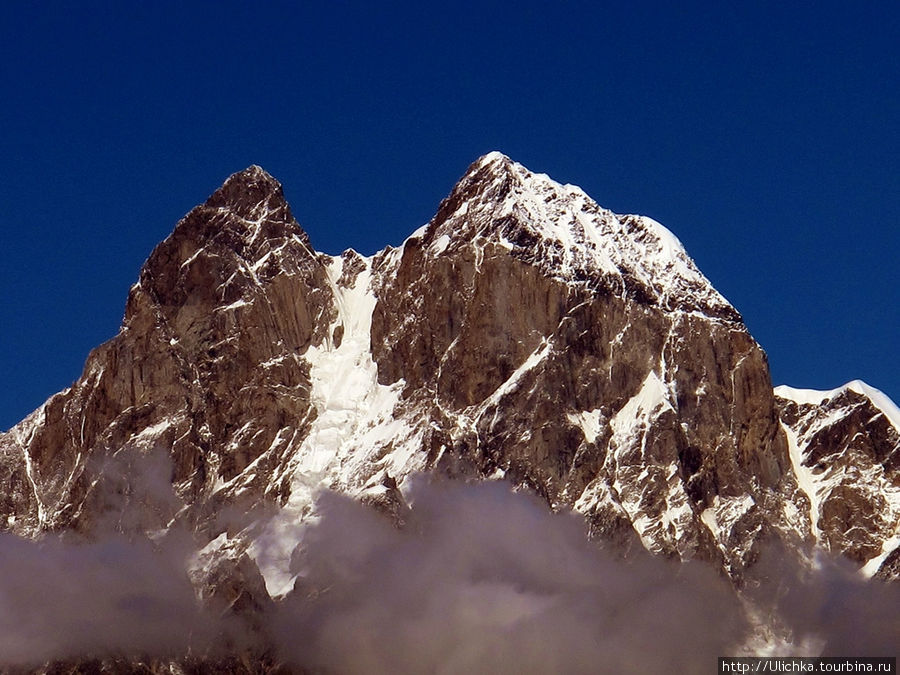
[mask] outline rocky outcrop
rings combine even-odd
[[[880,392],[858,380],[831,391],[798,390],[788,387],[776,387],[777,404],[790,441],[797,474],[809,499],[813,532],[818,541],[829,550],[846,556],[863,567],[865,573],[887,579],[897,578],[897,548],[900,544],[900,411]]]
[[[164,508],[147,510],[145,528],[165,526],[185,505],[199,513],[246,489],[286,497],[281,485],[256,480],[244,470],[253,463],[268,465],[270,474],[286,462],[287,439],[306,430],[315,414],[309,402],[309,369],[301,354],[311,344],[320,342],[334,309],[323,263],[312,251],[307,237],[294,220],[278,183],[256,166],[233,176],[203,205],[192,210],[151,254],[129,294],[120,335],[91,352],[81,378],[0,439],[0,448],[13,490],[7,495],[3,513],[14,532],[29,534],[48,529],[87,528],[104,508],[98,477],[109,472],[112,458],[129,450],[144,456],[160,450],[171,461],[171,488],[177,497]]]

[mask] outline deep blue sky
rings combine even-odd
[[[128,289],[150,251],[193,205],[204,200],[229,174],[256,162],[281,180],[296,215],[318,249],[334,254],[350,246],[366,254],[400,241],[429,219],[469,162],[497,148],[532,169],[581,186],[604,207],[652,216],[674,231],[712,282],[742,313],[751,331],[769,354],[774,382],[826,389],[860,377],[900,401],[898,259],[900,223],[900,7],[897,2],[747,2],[736,6],[663,2],[517,3],[270,3],[204,2],[7,2],[0,5],[0,287],[5,312],[0,338],[0,427],[5,429],[78,377],[89,350],[117,333]]]

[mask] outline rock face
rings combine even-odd
[[[900,515],[900,410],[880,392],[858,380],[832,391],[799,390],[782,386],[775,389],[777,403],[788,436],[796,473],[809,500],[813,534],[825,548],[844,555],[863,566],[863,573],[885,579],[898,579],[898,525]]]
[[[301,355],[311,344],[320,342],[335,310],[326,270],[291,215],[278,183],[256,166],[233,176],[203,205],[192,210],[151,254],[129,294],[120,335],[90,353],[82,377],[69,389],[56,395],[0,440],[13,487],[4,511],[13,532],[24,534],[68,528],[86,528],[104,507],[94,502],[98,477],[108,473],[109,459],[131,448],[143,453],[164,448],[171,458],[174,498],[168,507],[148,510],[142,527],[165,526],[184,505],[192,508],[223,499],[253,480],[244,470],[253,462],[265,463],[272,474],[289,459],[284,454],[290,436],[304,434],[315,414],[309,400],[309,367]],[[280,485],[267,483],[255,488],[279,494]]]
[[[765,354],[747,331],[737,311],[709,284],[671,232],[646,217],[616,215],[601,208],[577,187],[555,183],[494,152],[476,161],[440,206],[435,217],[402,245],[367,258],[350,251],[335,257],[316,253],[291,214],[278,183],[257,166],[234,175],[202,205],[192,210],[151,254],[130,292],[120,335],[91,352],[81,378],[0,438],[0,476],[9,489],[0,496],[0,526],[23,537],[70,530],[88,536],[102,527],[145,534],[185,526],[203,547],[191,576],[201,597],[222,599],[228,611],[252,615],[294,589],[290,560],[319,489],[328,488],[349,494],[403,522],[405,481],[417,471],[470,479],[502,479],[534,491],[552,508],[584,513],[594,537],[624,555],[642,548],[674,559],[712,561],[739,587],[751,572],[761,544],[775,540],[797,552],[818,543],[885,577],[896,576],[900,482],[900,423],[886,404],[861,383],[815,398],[771,385]],[[246,515],[242,520],[220,518],[230,508]]]
[[[670,233],[649,218],[620,217],[602,209],[578,188],[560,185],[494,153],[473,164],[424,231],[407,241],[391,274],[374,290],[378,298],[372,321],[372,351],[381,384],[403,383],[403,396],[430,418],[430,468],[488,476],[498,473],[541,494],[552,506],[575,507],[586,515],[597,533],[630,545],[639,541],[653,552],[685,558],[717,559],[736,572],[745,564],[762,529],[793,530],[804,525],[760,514],[782,514],[795,489],[785,438],[780,430],[764,353],[746,331],[737,312],[712,288]]]

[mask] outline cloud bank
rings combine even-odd
[[[295,590],[279,603],[261,603],[250,620],[224,623],[220,606],[202,606],[186,572],[195,548],[189,536],[175,533],[154,542],[142,537],[108,534],[85,544],[49,537],[37,542],[0,534],[0,666],[31,666],[58,659],[125,657],[172,659],[216,654],[216,646],[232,645],[253,654],[268,654],[294,667],[329,673],[464,673],[711,672],[717,656],[734,655],[750,634],[742,605],[726,581],[709,566],[664,560],[644,555],[625,561],[587,541],[583,522],[576,514],[552,514],[543,502],[500,483],[434,482],[421,478],[412,482],[400,529],[384,515],[345,496],[327,492],[318,496],[316,521],[304,526],[303,545],[294,551]],[[849,567],[823,559],[816,571],[794,566],[772,554],[759,562],[759,584],[748,590],[748,597],[790,627],[797,641],[832,655],[892,656],[900,630],[900,590],[891,585],[863,582]]]
[[[211,619],[200,608],[185,569],[185,558],[180,546],[162,549],[147,540],[134,540],[121,536],[109,537],[97,542],[74,544],[52,537],[36,542],[4,533],[0,538],[0,664],[32,666],[51,660],[75,658],[80,656],[111,657],[122,655],[147,655],[161,656],[185,654],[190,645],[206,643],[213,633]]]
[[[482,672],[510,673],[671,671],[674,663],[680,672],[708,672],[715,659],[739,640],[745,627],[732,591],[709,567],[645,558],[625,563],[587,541],[582,521],[572,514],[551,514],[543,503],[498,483],[430,484],[420,480],[409,495],[413,507],[402,530],[394,529],[386,519],[343,496],[323,493],[318,504],[322,519],[305,536],[306,545],[293,560],[301,581],[278,617],[278,638],[289,661],[335,672],[453,673]]]

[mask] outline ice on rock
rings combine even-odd
[[[290,496],[286,504],[255,540],[249,551],[256,561],[266,581],[267,589],[274,598],[290,591],[294,580],[289,565],[292,551],[302,540],[303,524],[310,519],[316,494],[323,489],[339,489],[350,492],[361,491],[370,475],[385,470],[393,477],[402,477],[422,467],[422,458],[415,452],[418,439],[410,423],[394,414],[404,382],[400,381],[389,386],[379,385],[370,347],[371,319],[376,299],[370,284],[372,258],[360,258],[364,265],[349,288],[337,284],[343,273],[342,257],[333,257],[327,269],[337,311],[337,317],[326,335],[331,336],[339,325],[344,329],[338,346],[329,338],[308,348],[303,357],[310,363],[311,397],[317,415],[308,434],[296,449],[289,464]],[[382,452],[389,445],[390,452]]]

